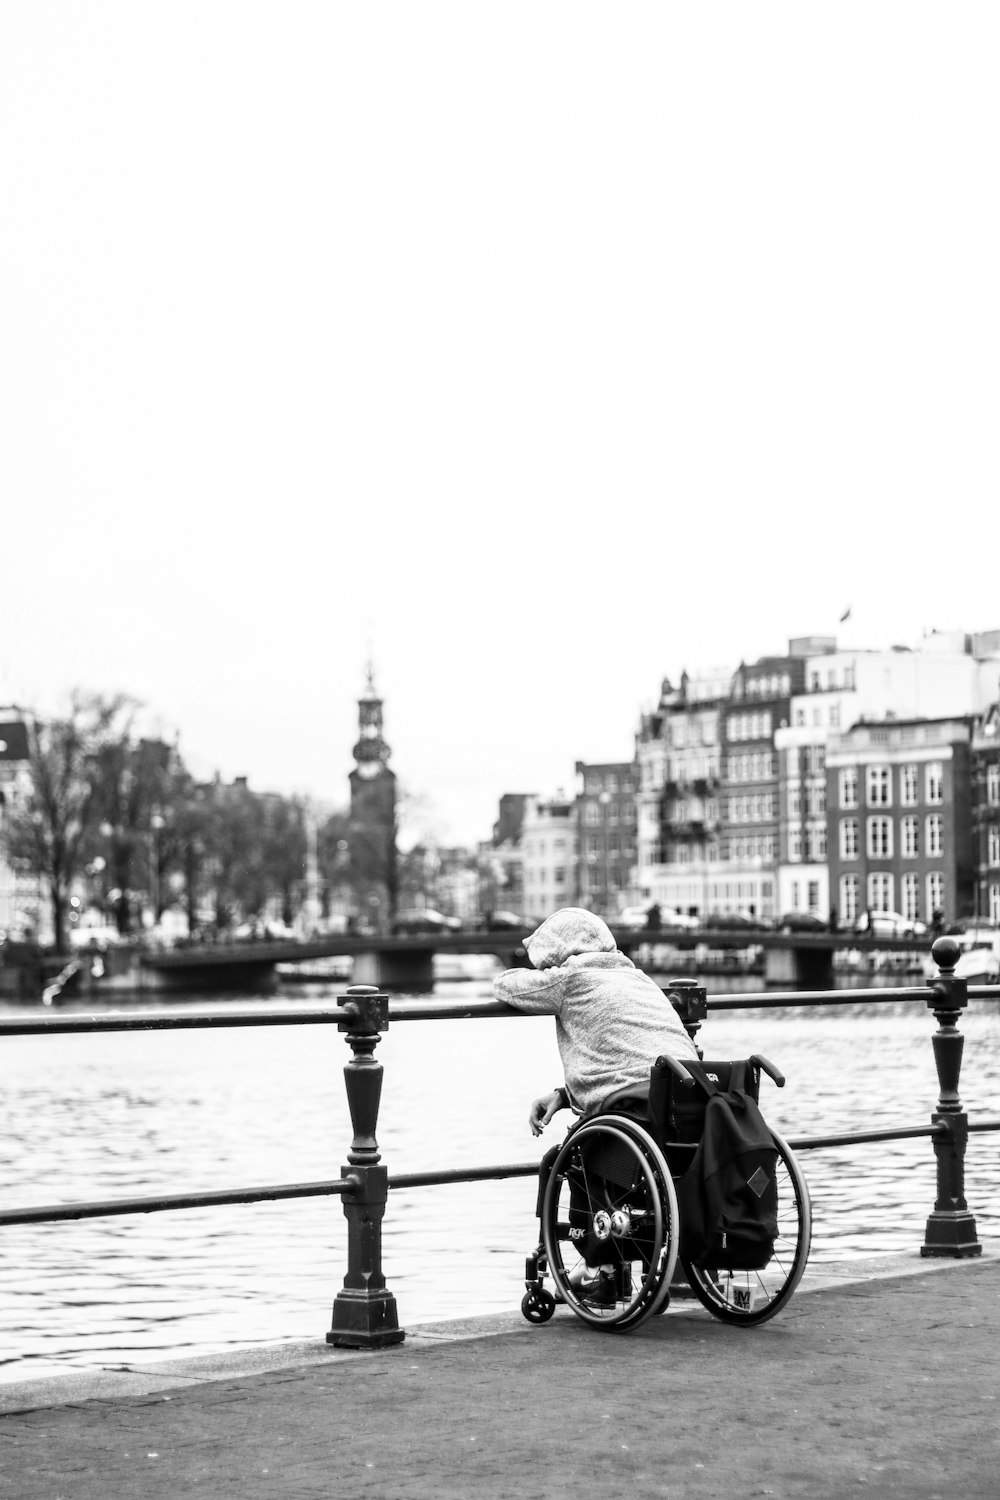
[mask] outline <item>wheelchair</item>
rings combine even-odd
[[[679,1258],[680,1228],[675,1184],[690,1165],[701,1133],[708,1096],[677,1059],[660,1056],[653,1065],[647,1090],[635,1084],[610,1095],[599,1113],[574,1123],[551,1159],[546,1178],[544,1161],[539,1201],[541,1243],[527,1259],[522,1313],[530,1323],[547,1323],[560,1301],[592,1328],[629,1332],[668,1307]],[[734,1270],[681,1260],[682,1273],[695,1297],[715,1318],[739,1326],[757,1325],[773,1317],[787,1304],[805,1269],[811,1241],[811,1204],[806,1180],[792,1151],[776,1131],[771,1131],[777,1151],[778,1232],[770,1262],[761,1270]],[[702,1062],[702,1066],[725,1090],[739,1068],[747,1093],[758,1099],[761,1071],[782,1088],[785,1077],[765,1058],[756,1053],[742,1062]],[[545,1287],[546,1274],[553,1280],[554,1292]],[[587,1268],[602,1267],[596,1279]]]

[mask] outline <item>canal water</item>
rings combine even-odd
[[[340,1176],[351,1134],[341,1070],[350,1052],[333,1026],[38,1036],[5,1039],[0,1097],[0,1183],[8,1206],[322,1180]],[[330,1198],[0,1229],[0,1381],[145,1362],[286,1340],[323,1338],[344,1273],[346,1234],[340,1199]],[[536,1161],[543,1146],[527,1130],[528,1102],[562,1079],[551,1018],[394,1023],[377,1050],[385,1071],[378,1136],[384,1161],[391,1173]],[[768,1118],[787,1138],[928,1122],[938,1091],[930,1040],[936,1023],[921,1003],[713,1014],[701,1030],[707,1056],[768,1055],[789,1077],[783,1092],[764,1082],[761,1103]],[[518,1307],[525,1256],[538,1239],[531,1179],[402,1190],[391,1195],[384,1231],[384,1267],[403,1325]],[[814,1261],[918,1248],[935,1194],[934,1158],[929,1138],[802,1153],[814,1201]],[[966,1039],[961,1092],[970,1116],[1000,1118],[1000,1005],[974,1001],[961,1022]],[[967,1159],[967,1195],[982,1237],[1000,1235],[1000,1155],[997,1134],[972,1136]],[[268,1004],[289,1010],[329,1001],[344,985],[301,986]],[[439,984],[438,995],[467,999],[489,995],[489,982]]]

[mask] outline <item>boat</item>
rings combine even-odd
[[[980,928],[950,935],[960,948],[960,955],[955,968],[955,976],[964,980],[971,985],[1000,985],[1000,931],[992,928]],[[924,964],[925,978],[930,979],[937,977],[937,966],[929,955]]]
[[[475,954],[447,953],[435,953],[433,957],[433,969],[435,981],[491,981],[505,967],[499,957],[491,953]]]
[[[353,959],[349,956],[331,956],[294,963],[290,962],[280,962],[275,965],[276,972],[283,983],[310,983],[334,981],[345,981],[349,983],[352,977]]]

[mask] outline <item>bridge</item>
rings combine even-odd
[[[171,988],[260,989],[272,981],[276,965],[304,963],[337,956],[352,959],[352,984],[371,984],[383,989],[425,992],[433,988],[435,954],[497,955],[509,966],[526,965],[523,943],[531,928],[522,932],[473,930],[402,936],[331,934],[309,940],[251,940],[148,951],[139,959],[143,968],[155,972],[160,983]],[[886,953],[921,953],[927,950],[928,938],[887,938],[843,932],[785,932],[744,929],[685,929],[664,927],[655,929],[612,928],[620,949],[631,956],[646,945],[666,945],[695,956],[702,950],[729,952],[752,948],[764,950],[766,982],[791,988],[826,989],[833,987],[833,954],[845,950]]]

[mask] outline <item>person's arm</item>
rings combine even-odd
[[[561,968],[555,967],[543,970],[514,968],[505,971],[494,979],[494,993],[496,998],[526,1013],[555,1015],[559,1013],[564,990],[565,974]]]
[[[539,1136],[558,1111],[569,1106],[568,1092],[562,1085],[548,1094],[533,1101],[529,1114],[529,1126],[533,1135]]]

